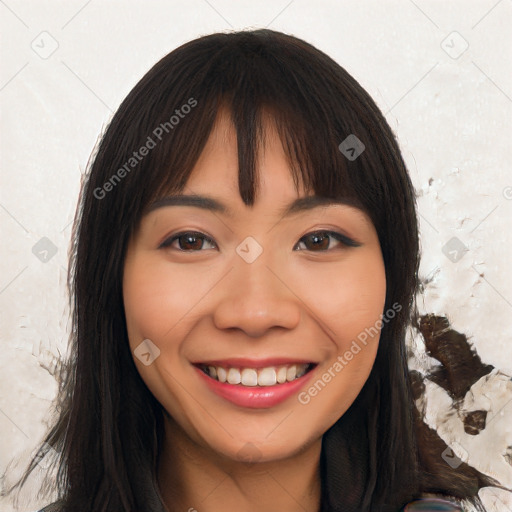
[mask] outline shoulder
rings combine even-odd
[[[460,503],[454,499],[450,499],[447,497],[443,496],[441,497],[424,497],[414,500],[405,506],[402,510],[404,512],[426,512],[430,511],[447,512],[464,512],[464,511]]]

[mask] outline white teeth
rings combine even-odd
[[[235,368],[231,368],[228,370],[227,377],[227,382],[230,384],[239,384],[241,381],[241,375],[239,370]]]
[[[298,365],[296,371],[296,378],[298,378],[302,376],[306,373],[306,368],[302,365]]]
[[[287,381],[287,370],[286,366],[282,366],[281,368],[280,366],[277,372],[277,382],[281,384]]]
[[[239,384],[250,387],[259,386],[272,386],[292,381],[303,376],[307,371],[310,365],[308,364],[293,364],[288,366],[286,365],[275,367],[268,367],[259,369],[245,368],[241,370],[238,368],[231,368],[227,369],[219,366],[203,366],[204,371],[211,377],[222,383],[228,382],[230,384],[235,385]]]
[[[226,382],[227,378],[227,373],[225,369],[221,367],[217,367],[217,379],[222,383]],[[216,377],[211,374],[209,375],[214,378]]]
[[[258,384],[258,375],[256,370],[254,369],[244,369],[241,373],[241,383],[245,386],[257,386]]]
[[[275,385],[277,381],[276,372],[274,368],[265,368],[259,371],[258,378],[258,386],[270,386]]]

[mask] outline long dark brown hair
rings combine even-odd
[[[58,417],[46,437],[36,460],[50,447],[57,451],[59,511],[106,512],[162,512],[162,504],[156,497],[156,469],[163,438],[163,409],[141,379],[130,352],[123,308],[122,277],[127,244],[149,204],[165,194],[182,191],[210,133],[221,106],[228,109],[237,133],[240,195],[246,205],[254,204],[258,152],[262,142],[263,111],[272,113],[297,184],[301,180],[318,195],[332,198],[349,197],[370,216],[378,234],[385,265],[387,288],[385,312],[396,302],[403,308],[383,326],[377,355],[369,378],[351,407],[323,436],[321,459],[321,512],[396,511],[413,499],[430,492],[468,500],[482,510],[477,494],[479,488],[497,483],[464,463],[454,470],[441,458],[446,445],[419,417],[408,372],[405,337],[416,310],[414,298],[418,288],[419,242],[414,190],[392,130],[373,100],[351,75],[325,54],[299,38],[264,29],[207,35],[187,43],[162,58],[137,84],[122,103],[105,131],[84,181],[74,224],[69,281],[73,313],[70,355],[59,377]],[[354,135],[366,146],[359,158],[349,159],[338,147],[349,135]],[[133,157],[143,147],[150,148],[144,158]],[[36,465],[33,459],[21,483]]]

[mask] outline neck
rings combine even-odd
[[[318,512],[320,508],[321,489],[320,478],[320,465],[321,439],[295,455],[288,458],[275,461],[249,463],[232,460],[200,446],[190,439],[174,421],[165,417],[165,439],[163,449],[160,455],[157,474],[161,498],[168,512],[223,512],[227,510],[236,510],[242,512],[259,512],[263,510],[278,510],[282,512]]]

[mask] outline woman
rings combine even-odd
[[[60,417],[44,441],[60,453],[59,501],[44,510],[73,511],[281,510],[345,511],[459,510],[464,499],[482,509],[477,494],[480,487],[498,484],[465,464],[453,469],[441,457],[447,445],[421,421],[414,404],[405,351],[405,331],[414,317],[419,251],[414,191],[392,131],[372,99],[350,75],[330,58],[301,39],[270,30],[208,35],[183,45],[159,61],[132,90],[114,116],[100,144],[84,184],[76,218],[70,279],[74,310],[72,357],[61,378]]]

